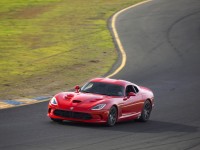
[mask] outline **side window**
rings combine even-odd
[[[133,86],[135,92],[133,93],[138,93],[139,91],[139,89],[135,86]]]
[[[128,85],[126,88],[126,96],[128,96],[128,93],[133,92],[135,93],[134,89],[132,85]]]

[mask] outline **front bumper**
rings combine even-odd
[[[49,107],[48,110],[48,114],[47,114],[50,118],[54,119],[58,119],[70,121],[74,121],[90,123],[106,123],[108,119],[109,110],[98,110],[82,111],[75,111],[59,109],[60,108]]]

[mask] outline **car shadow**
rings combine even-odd
[[[117,123],[115,126],[111,127],[107,127],[106,125],[100,124],[94,124],[75,122],[70,122],[68,121],[60,123],[58,124],[65,126],[70,126],[86,128],[90,128],[100,130],[118,131],[127,132],[133,132],[138,133],[136,132],[145,133],[154,133],[171,132],[169,131],[176,132],[185,132],[189,133],[194,132],[198,132],[199,128],[199,127],[182,124],[168,122],[164,122],[156,120],[149,120],[148,122],[130,121]]]

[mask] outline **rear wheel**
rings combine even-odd
[[[139,119],[140,121],[145,122],[149,120],[152,108],[152,105],[150,101],[148,100],[146,101],[145,101],[141,115]]]
[[[57,119],[51,118],[52,121],[60,123],[63,121],[61,119]]]
[[[117,116],[118,116],[117,112],[117,108],[114,106],[113,105],[110,109],[108,117],[107,125],[111,127],[112,126],[114,126],[117,120]]]

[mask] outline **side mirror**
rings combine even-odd
[[[133,92],[129,92],[128,95],[128,97],[135,96],[137,95]]]
[[[76,91],[74,92],[79,93],[79,91],[80,87],[77,85],[76,84],[75,89]]]
[[[135,96],[137,95],[133,92],[129,92],[128,95],[129,96],[124,97],[123,101],[124,99],[124,101],[128,100],[131,96]]]

